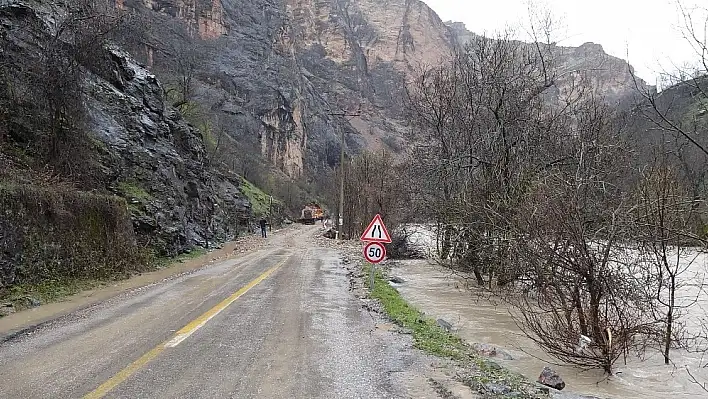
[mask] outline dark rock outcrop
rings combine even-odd
[[[559,390],[563,390],[566,384],[565,383],[558,373],[557,373],[551,368],[546,366],[542,371],[537,381],[539,383],[553,388]]]
[[[129,198],[136,230],[143,235],[158,239],[165,253],[176,253],[191,245],[209,246],[209,241],[222,241],[236,235],[239,227],[245,227],[251,206],[238,189],[240,181],[238,176],[223,174],[207,167],[207,156],[201,134],[187,123],[176,110],[166,105],[162,89],[157,79],[144,68],[132,61],[127,54],[117,50],[111,50],[119,73],[130,78],[124,79],[121,90],[95,76],[89,84],[87,103],[90,110],[92,129],[106,146],[102,164],[110,174],[109,187],[118,194]]]
[[[91,186],[83,188],[95,192],[118,195],[126,199],[138,240],[165,255],[180,253],[195,245],[208,246],[210,242],[224,240],[234,236],[249,217],[250,205],[239,190],[240,177],[213,171],[209,166],[203,139],[199,131],[188,124],[177,111],[166,103],[163,87],[153,74],[137,63],[126,52],[112,47],[96,57],[103,57],[110,62],[98,74],[89,65],[81,69],[82,102],[86,120],[82,122],[92,141],[91,149],[85,154],[96,168],[96,176]],[[20,88],[27,84],[23,74],[29,66],[40,62],[45,48],[52,40],[59,6],[39,2],[10,0],[0,3],[0,44],[5,70],[13,72],[6,77],[8,86]],[[9,137],[20,137],[31,128],[31,117],[12,115]],[[17,90],[11,100],[30,115],[32,98]],[[60,51],[66,50],[65,58],[72,55],[71,43],[61,41]],[[11,140],[5,147],[14,145]]]

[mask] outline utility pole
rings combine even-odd
[[[344,129],[341,129],[341,133],[340,140],[341,144],[340,147],[340,161],[341,177],[340,182],[339,205],[338,222],[337,239],[342,240],[343,238],[343,219],[344,197],[344,176],[345,172],[344,167]]]
[[[344,164],[345,153],[344,149],[345,145],[344,133],[344,129],[341,129],[340,136],[340,168],[341,172],[340,183],[339,201],[338,220],[338,227],[336,235],[336,239],[343,240],[343,228],[344,194],[344,181],[345,177]],[[359,109],[355,112],[331,112],[327,114],[333,116],[352,117],[360,116],[361,104],[359,104]]]

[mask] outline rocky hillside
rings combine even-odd
[[[636,146],[636,157],[647,162],[664,158],[673,168],[674,172],[696,198],[704,198],[708,193],[708,168],[708,116],[708,77],[704,76],[694,79],[690,79],[667,88],[656,94],[643,99],[628,115],[628,135]]]
[[[435,64],[447,54],[453,43],[452,35],[436,14],[421,1],[389,0],[384,7],[376,0],[339,0],[325,1],[303,0],[257,0],[246,2],[231,0],[166,0],[147,3],[124,0],[120,7],[129,7],[151,23],[169,26],[170,19],[180,21],[202,40],[214,46],[214,51],[197,66],[193,86],[194,100],[228,126],[228,132],[250,156],[257,152],[292,178],[312,177],[338,163],[339,135],[344,130],[348,150],[388,148],[400,152],[405,124],[402,115],[405,75],[425,65]],[[133,46],[134,54],[158,73],[171,73],[174,62],[163,44],[182,40],[168,28],[146,33],[145,45]]]
[[[602,96],[610,103],[620,103],[630,106],[637,100],[637,86],[643,91],[655,89],[639,78],[635,79],[632,75],[633,68],[624,60],[607,54],[601,45],[589,42],[577,47],[568,47],[553,45],[549,52],[553,56],[558,72],[558,78],[556,86],[556,92],[558,96],[567,94],[574,79],[580,76],[587,79],[587,83],[594,89],[596,93]],[[448,21],[446,24],[458,40],[459,45],[463,46],[475,38],[476,34],[469,31],[463,23]]]
[[[419,0],[389,0],[383,3],[377,0],[255,0],[247,2],[232,0],[120,0],[117,7],[139,13],[154,30],[146,33],[145,40],[132,47],[133,54],[157,73],[178,74],[181,51],[169,51],[183,38],[167,25],[178,20],[196,37],[213,47],[210,54],[201,56],[191,80],[193,97],[215,119],[228,126],[228,135],[237,142],[242,154],[255,162],[262,157],[292,178],[317,181],[319,173],[338,163],[339,135],[344,130],[348,150],[388,148],[398,152],[404,150],[407,124],[402,112],[405,80],[427,66],[436,65],[474,34],[458,23],[443,23],[434,11]],[[599,45],[589,43],[578,48],[556,47],[562,72],[588,72],[593,85],[612,102],[628,99],[634,87],[626,63],[605,53]],[[564,89],[562,80],[558,88],[560,94]]]
[[[250,214],[250,205],[239,190],[240,177],[209,169],[202,135],[186,122],[177,110],[166,103],[163,88],[155,76],[119,49],[100,48],[88,58],[82,57],[91,41],[81,41],[81,35],[89,36],[90,30],[81,30],[62,19],[62,9],[31,1],[11,1],[0,4],[0,47],[2,54],[0,69],[0,158],[4,167],[0,174],[0,186],[23,187],[44,187],[41,192],[49,192],[56,187],[64,201],[74,202],[89,195],[124,198],[123,207],[127,206],[138,241],[165,255],[176,254],[194,246],[227,239],[243,229]],[[12,236],[11,225],[0,223],[0,238]],[[36,215],[29,214],[21,224],[31,226]],[[80,206],[58,211],[57,221],[69,209],[83,210]],[[10,196],[17,202],[25,201],[28,196]],[[47,232],[49,240],[61,239]],[[26,209],[20,202],[16,209]],[[5,208],[13,204],[1,203]]]

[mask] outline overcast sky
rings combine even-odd
[[[656,84],[656,78],[662,69],[672,68],[672,64],[683,64],[697,60],[695,54],[682,37],[679,29],[682,23],[676,0],[534,0],[535,7],[551,10],[555,18],[562,22],[555,36],[559,45],[576,46],[586,42],[600,43],[607,53],[628,60],[636,69],[638,75],[652,84]],[[507,26],[517,26],[522,23],[528,26],[528,0],[422,0],[438,13],[443,21],[451,20],[464,22],[469,30],[476,33],[491,33],[502,30]],[[693,10],[694,20],[702,19],[700,28],[702,33],[706,14],[695,10],[696,5],[708,6],[708,0],[684,0],[683,4]],[[523,38],[524,30],[519,30],[519,38]]]

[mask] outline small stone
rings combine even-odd
[[[496,371],[498,371],[503,369],[502,366],[501,366],[495,362],[490,360],[486,360],[485,359],[484,364],[489,370]]]
[[[549,394],[550,390],[548,386],[538,384],[536,387],[537,392],[544,394]]]
[[[565,388],[565,383],[558,373],[549,367],[547,365],[542,371],[537,381],[542,384],[558,390],[561,390]]]
[[[9,315],[15,313],[15,309],[13,304],[9,303],[5,303],[0,306],[0,317],[8,316]]]
[[[398,276],[395,276],[389,279],[390,282],[398,284],[402,284],[405,283],[405,280],[402,278]]]
[[[437,319],[437,324],[443,329],[448,332],[452,331],[452,325],[448,322],[443,319]]]
[[[476,343],[471,347],[480,354],[487,357],[493,357],[505,360],[514,360],[514,357],[509,353],[502,349],[496,347],[496,346],[484,343]]]
[[[510,393],[512,391],[511,387],[505,385],[494,383],[488,383],[484,385],[484,389],[489,393],[495,394],[498,395],[502,395]]]

